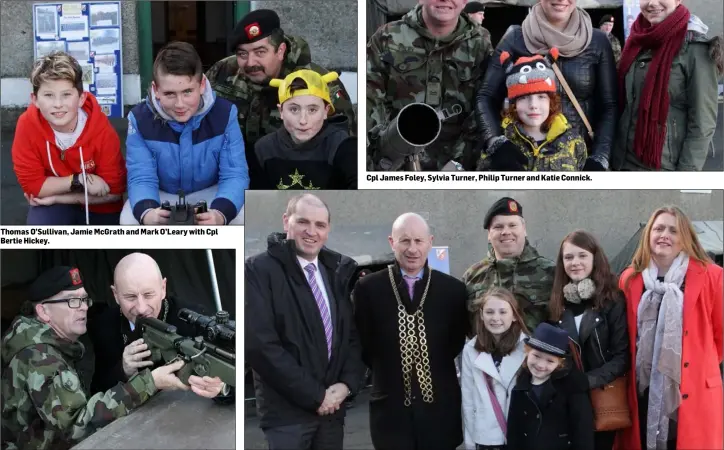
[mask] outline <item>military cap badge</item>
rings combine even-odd
[[[78,268],[74,268],[69,271],[69,272],[71,279],[71,281],[74,286],[77,285],[81,284],[82,282]]]
[[[251,24],[246,27],[246,31],[248,39],[250,40],[260,35],[261,31],[259,26],[256,22]]]
[[[514,200],[510,200],[508,203],[508,207],[510,212],[517,212],[518,210],[517,204]]]

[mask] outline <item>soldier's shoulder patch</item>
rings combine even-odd
[[[76,373],[70,370],[62,370],[59,374],[61,386],[65,389],[70,392],[77,392],[80,387],[80,381]]]

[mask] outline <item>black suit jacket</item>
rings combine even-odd
[[[123,371],[122,364],[122,357],[125,346],[142,337],[138,328],[131,332],[129,321],[121,313],[118,305],[96,304],[88,312],[88,335],[92,343],[95,356],[95,369],[91,385],[91,393],[104,392],[116,386],[119,382],[124,383],[128,380]],[[193,327],[178,319],[178,308],[173,298],[167,298],[168,310],[166,314],[166,322],[177,327],[177,333],[186,336],[193,336],[194,331]],[[157,318],[162,321],[164,310],[163,304]]]
[[[373,444],[376,449],[453,449],[463,441],[461,414],[461,393],[454,361],[464,346],[469,324],[466,302],[467,297],[465,285],[453,277],[426,267],[424,277],[415,284],[413,301],[409,296],[406,282],[401,278],[399,266],[393,265],[393,274],[401,300],[408,313],[414,313],[419,306],[427,280],[431,276],[429,291],[423,308],[434,400],[432,404],[424,403],[421,397],[415,369],[412,374],[412,406],[404,407],[404,390],[399,339],[398,308],[387,269],[362,277],[354,289],[355,317],[362,344],[364,362],[372,369],[373,387],[370,402],[370,425]]]
[[[333,331],[332,357],[328,359],[326,338],[319,310],[305,274],[297,260],[293,241],[287,241],[281,233],[269,236],[268,251],[247,259],[245,266],[245,357],[253,370],[261,427],[269,427],[311,422],[320,419],[316,412],[321,405],[328,387],[339,382],[345,383],[352,393],[356,392],[362,380],[364,371],[349,293],[349,283],[357,264],[351,259],[325,248],[319,255],[319,265],[329,299]],[[336,413],[344,416],[344,408]]]

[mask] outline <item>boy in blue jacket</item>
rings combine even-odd
[[[162,201],[168,200],[172,206],[178,201],[178,192],[183,190],[188,204],[194,205],[201,200],[207,201],[208,212],[196,214],[196,224],[203,225],[243,224],[244,191],[248,188],[249,180],[243,140],[238,123],[236,106],[224,99],[217,98],[203,72],[200,58],[192,45],[184,42],[170,42],[158,53],[153,68],[153,82],[146,100],[133,108],[129,115],[126,158],[128,177],[128,199],[121,214],[120,225],[140,224],[149,225],[160,225],[169,223],[170,212],[161,208]]]

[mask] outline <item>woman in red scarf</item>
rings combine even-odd
[[[640,0],[641,13],[631,27],[631,33],[625,44],[618,69],[619,83],[619,104],[623,111],[618,126],[618,131],[612,157],[612,169],[617,170],[658,170],[701,171],[716,127],[717,103],[717,75],[724,72],[722,59],[721,38],[710,39],[706,37],[707,27],[678,0]]]

